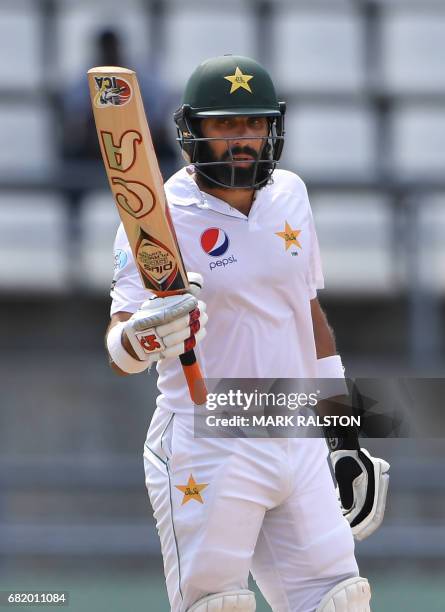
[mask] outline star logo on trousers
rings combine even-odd
[[[209,484],[198,484],[194,479],[192,474],[190,474],[188,481],[186,485],[175,485],[175,489],[176,488],[181,491],[184,495],[181,505],[188,503],[192,498],[202,504],[204,503],[201,493]]]

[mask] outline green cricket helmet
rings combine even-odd
[[[178,140],[186,161],[193,164],[198,173],[213,184],[229,188],[259,188],[268,182],[280,158],[284,142],[284,125],[285,103],[278,101],[273,83],[267,71],[256,61],[247,57],[232,55],[225,55],[207,60],[198,66],[187,82],[180,108],[175,112],[174,117],[178,132]],[[264,117],[268,119],[269,130],[267,136],[257,138],[263,140],[264,146],[249,170],[249,177],[237,168],[229,142],[234,137],[218,139],[227,141],[227,155],[217,161],[210,153],[209,141],[214,139],[203,137],[200,127],[201,119],[222,116],[239,116]],[[249,140],[256,139],[248,136],[236,138]]]

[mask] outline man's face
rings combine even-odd
[[[233,167],[235,171],[235,184],[242,187],[250,185],[255,177],[258,178],[261,174],[261,168],[264,164],[254,164],[256,160],[260,158],[266,143],[265,137],[269,135],[269,123],[266,117],[227,116],[206,118],[201,121],[201,132],[203,137],[215,139],[202,144],[204,156],[200,154],[200,161],[206,161],[231,162],[233,157]],[[205,172],[211,177],[225,184],[231,184],[232,164],[206,166]]]

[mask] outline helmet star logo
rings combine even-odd
[[[242,73],[241,68],[237,67],[234,74],[223,77],[231,83],[230,95],[236,91],[241,88],[251,93],[253,92],[250,87],[249,82],[253,77],[253,75],[247,75]]]
[[[284,231],[274,233],[285,241],[285,250],[287,251],[289,247],[293,244],[301,249],[302,247],[298,239],[299,234],[300,236],[301,230],[296,230],[292,229],[288,222],[285,220],[285,227]]]
[[[194,479],[192,474],[190,474],[188,481],[186,485],[175,485],[175,489],[176,488],[181,491],[184,495],[181,505],[187,504],[190,500],[194,499],[203,505],[204,501],[201,495],[201,491],[206,488],[209,484],[197,484]]]

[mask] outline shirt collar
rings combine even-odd
[[[247,217],[236,209],[223,200],[200,190],[193,177],[194,171],[193,166],[188,166],[183,168],[173,175],[165,184],[165,190],[169,203],[178,206],[186,206],[195,205],[199,208],[204,209],[210,209],[221,214],[240,218],[245,220]]]

